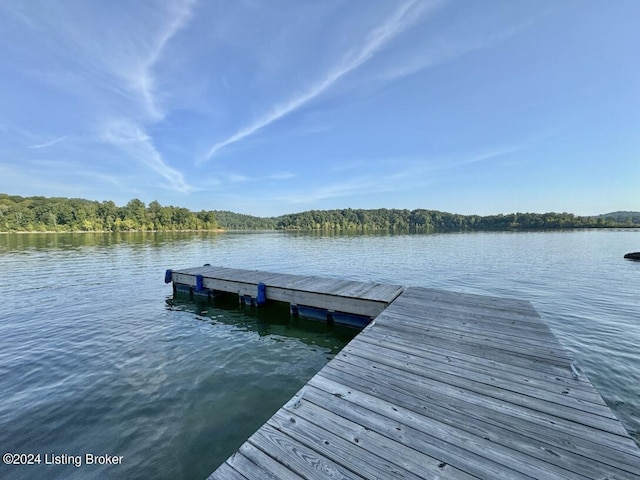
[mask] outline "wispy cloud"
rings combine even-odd
[[[490,22],[486,25],[478,27],[476,23],[467,25],[463,28],[465,35],[457,34],[447,31],[431,36],[425,37],[428,43],[416,45],[415,49],[400,62],[395,62],[390,66],[382,70],[377,79],[386,82],[401,78],[444,63],[454,61],[465,55],[494,46],[503,42],[532,26],[541,18],[549,14],[550,10],[546,10],[531,17],[512,25],[496,29]]]
[[[296,204],[312,204],[319,201],[333,198],[350,197],[355,195],[387,192],[394,191],[402,188],[397,185],[389,183],[384,179],[372,175],[370,176],[359,176],[351,179],[338,182],[329,183],[320,187],[285,196],[283,201]]]
[[[145,165],[165,179],[169,188],[182,193],[188,193],[194,191],[194,187],[188,185],[183,176],[179,171],[173,168],[165,162],[154,146],[152,140],[141,127],[134,123],[124,120],[113,122],[106,127],[101,136],[101,140],[117,147],[123,151],[129,156]]]
[[[266,180],[283,180],[293,178],[297,175],[290,172],[283,172],[271,174],[264,176],[257,176],[247,175],[230,172],[218,172],[217,177],[213,182],[209,182],[209,184],[220,186],[225,185],[232,185],[249,182],[258,182]]]
[[[295,174],[291,172],[278,172],[280,173],[275,173],[267,176],[268,179],[277,180],[281,180],[290,179],[296,177],[296,174]]]
[[[27,148],[34,149],[40,149],[49,147],[59,143],[65,140],[66,140],[67,136],[63,136],[56,138],[47,142],[39,144],[35,144],[27,146]]]
[[[490,161],[502,157],[508,157],[510,154],[522,151],[529,147],[525,145],[512,145],[490,149],[484,148],[474,152],[463,152],[453,153],[443,156],[424,157],[406,158],[400,159],[402,166],[398,168],[393,172],[389,174],[387,178],[396,182],[402,182],[406,185],[411,185],[426,178],[436,179],[447,178],[451,173],[468,166]]]
[[[223,148],[240,141],[302,107],[325,92],[345,76],[365,63],[400,33],[411,27],[426,9],[425,4],[432,8],[436,3],[427,4],[418,0],[412,0],[401,5],[382,25],[370,32],[363,44],[347,52],[338,63],[321,78],[304,91],[285,102],[274,106],[271,111],[252,123],[242,128],[229,137],[213,145],[203,161],[209,160]]]
[[[521,146],[509,146],[486,151],[482,153],[470,155],[465,158],[454,163],[455,166],[464,165],[481,162],[504,156],[506,155],[524,150],[527,147]]]
[[[326,199],[406,191],[413,191],[431,185],[450,181],[452,174],[458,168],[469,164],[485,162],[524,150],[525,146],[509,146],[468,154],[456,154],[455,158],[421,157],[403,157],[371,160],[365,163],[375,172],[367,175],[355,175],[350,178],[339,181],[330,182],[319,187],[287,196],[282,199],[288,202],[303,204],[318,202]]]
[[[243,183],[251,180],[251,177],[244,175],[232,173],[226,173],[228,174],[224,175],[227,182],[234,183]]]
[[[154,40],[138,65],[138,68],[133,70],[130,74],[130,84],[136,91],[137,89],[144,100],[149,112],[155,120],[161,119],[164,114],[159,108],[157,104],[155,84],[156,80],[152,70],[156,64],[162,57],[163,51],[168,43],[181,29],[187,25],[197,0],[185,0],[181,2],[171,2],[172,9],[168,20],[156,34]]]
[[[156,148],[153,138],[147,133],[146,125],[162,120],[165,114],[160,105],[154,71],[156,64],[161,60],[165,48],[169,42],[189,22],[196,0],[186,0],[178,2],[171,2],[169,9],[159,22],[155,22],[156,30],[146,33],[146,38],[131,38],[119,45],[119,52],[105,59],[102,67],[110,71],[114,82],[112,90],[134,101],[128,103],[129,107],[139,104],[141,108],[129,108],[129,114],[116,121],[106,120],[107,126],[100,134],[101,141],[109,143],[120,149],[126,154],[166,179],[168,188],[187,194],[195,189],[186,182],[183,174],[168,164]],[[108,111],[106,115],[111,118],[114,112]],[[105,50],[107,46],[101,46],[99,50]]]
[[[73,176],[85,179],[96,180],[103,184],[109,184],[122,189],[124,186],[120,178],[115,175],[106,172],[98,168],[92,168],[85,164],[77,161],[67,160],[51,160],[33,159],[25,162],[30,166],[36,167],[38,172],[46,172],[48,178],[50,178],[55,174],[68,177],[71,175],[67,172],[73,172]]]
[[[132,4],[125,9],[103,9],[98,5],[89,6],[81,3],[67,9],[44,8],[38,12],[26,4],[16,4],[11,10],[14,17],[19,18],[31,34],[28,39],[37,46],[22,53],[32,59],[32,65],[44,64],[46,68],[31,73],[39,79],[77,98],[85,128],[98,132],[101,141],[112,144],[128,156],[165,178],[170,189],[185,192],[191,191],[182,174],[164,160],[149,132],[151,126],[163,120],[166,114],[162,105],[164,94],[158,87],[157,70],[171,41],[189,22],[196,4],[196,0],[178,0],[170,2],[149,2]],[[67,139],[66,135],[43,143],[30,142],[29,149],[41,149],[53,146]],[[48,42],[36,41],[45,37]]]
[[[100,190],[106,185],[120,189],[127,188],[117,176],[87,167],[87,165],[76,162],[52,160],[27,160],[15,165],[5,164],[0,163],[0,176],[7,185],[21,186],[20,194],[30,195],[28,194],[39,195],[44,191],[66,196],[90,196]]]

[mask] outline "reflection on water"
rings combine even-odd
[[[62,465],[30,469],[0,465],[0,478],[205,478],[348,341],[353,330],[328,329],[326,324],[291,320],[286,305],[274,305],[262,310],[238,306],[237,299],[194,302],[171,298],[171,287],[163,283],[164,270],[209,264],[221,266],[441,288],[456,291],[529,299],[635,438],[640,431],[640,282],[640,263],[623,260],[624,253],[640,250],[640,230],[408,235],[334,235],[274,232],[254,233],[21,234],[0,236],[0,444],[7,452],[104,453],[124,456],[123,465],[82,469]]]
[[[256,333],[260,336],[270,336],[277,340],[281,337],[294,338],[307,345],[320,347],[326,349],[330,354],[328,358],[333,356],[360,331],[346,326],[336,325],[328,325],[327,323],[301,317],[294,317],[289,314],[289,303],[279,302],[270,302],[258,308],[249,306],[239,303],[237,295],[218,293],[211,299],[196,295],[192,301],[187,293],[179,293],[166,301],[169,309],[194,313],[197,320],[209,323],[213,325],[220,324],[233,326],[242,331]]]
[[[75,249],[89,247],[108,247],[123,243],[133,247],[137,246],[160,247],[175,243],[215,240],[222,233],[216,232],[120,232],[112,233],[78,232],[72,233],[67,232],[54,234],[40,233],[0,234],[0,251],[18,252],[22,250],[45,249]]]
[[[243,308],[235,301],[216,300],[214,305],[169,298],[171,288],[163,283],[163,271],[192,249],[187,264],[200,263],[217,247],[218,234],[133,234],[111,235],[85,234],[38,235],[0,235],[0,295],[4,307],[0,320],[0,443],[6,451],[82,455],[92,453],[123,455],[123,465],[107,467],[39,466],[28,468],[0,466],[0,478],[203,478],[236,449],[354,336],[355,331],[290,319],[287,306],[275,304],[263,309]],[[248,236],[225,236],[233,242]]]

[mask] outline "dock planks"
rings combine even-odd
[[[394,297],[389,306],[211,475],[209,479],[317,478],[488,479],[640,479],[640,451],[586,377],[572,367],[572,360],[529,302],[411,287]],[[303,277],[286,279],[288,287],[304,288]],[[353,287],[347,282],[339,282],[340,287],[333,287],[333,295]],[[321,281],[313,281],[314,288],[330,288]],[[242,274],[242,281],[255,280],[256,275]],[[264,277],[273,283],[279,276]]]
[[[202,275],[204,289],[255,297],[258,283],[263,282],[266,286],[266,297],[270,300],[286,302],[296,305],[306,306],[374,318],[384,310],[403,290],[403,286],[368,282],[363,282],[330,278],[245,270],[211,266],[205,266],[172,271],[172,279],[174,283],[190,286],[196,286],[196,275]]]

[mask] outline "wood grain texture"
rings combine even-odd
[[[266,299],[285,302],[373,318],[380,314],[403,290],[403,286],[322,277],[306,276],[205,266],[172,271],[172,282],[192,287],[196,285],[196,275],[202,275],[204,289],[237,294],[241,296],[256,296],[258,283],[263,282],[266,287]]]
[[[329,297],[338,295],[343,300],[357,295],[394,297],[387,308],[312,379],[211,476],[216,479],[309,478],[424,479],[558,479],[593,480],[612,479],[640,480],[640,451],[584,374],[576,375],[574,362],[529,302],[411,287],[381,286],[298,276],[280,276],[228,269],[224,281],[249,282],[259,277],[279,283],[284,296],[307,295],[311,289],[321,289]],[[215,267],[205,267],[209,273],[219,272]]]

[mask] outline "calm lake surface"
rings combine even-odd
[[[288,308],[276,305],[257,310],[239,306],[235,301],[213,305],[171,300],[171,287],[163,283],[164,271],[203,264],[394,283],[526,299],[532,303],[632,435],[640,442],[640,263],[622,259],[625,253],[640,250],[640,230],[594,230],[532,233],[482,233],[414,235],[341,235],[268,233],[80,234],[0,234],[0,452],[41,454],[41,465],[19,466],[0,465],[0,478],[19,479],[45,478],[204,479],[352,338],[356,331],[289,319]],[[122,456],[122,465],[84,465],[86,454]],[[43,465],[55,455],[68,465]],[[82,456],[82,467],[73,466],[73,456]]]

